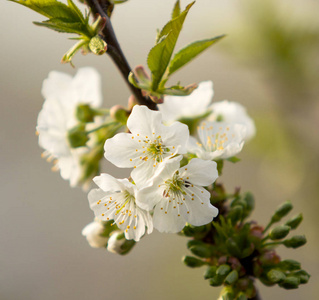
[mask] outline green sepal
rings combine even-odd
[[[241,159],[235,156],[231,157],[226,159],[226,160],[233,163],[237,163],[237,162],[241,161]]]
[[[188,63],[212,45],[224,37],[224,35],[212,38],[194,42],[189,45],[188,45],[175,54],[175,55],[171,61],[169,67],[169,76]]]
[[[84,147],[89,139],[87,135],[87,133],[85,129],[85,125],[84,124],[80,124],[70,129],[67,134],[69,143],[72,148]]]

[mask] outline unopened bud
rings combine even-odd
[[[266,251],[259,257],[259,261],[260,261],[262,265],[266,266],[278,264],[280,262],[280,258],[276,253],[275,251]]]
[[[85,146],[87,142],[90,139],[87,137],[87,133],[85,130],[85,125],[83,124],[79,124],[68,131],[68,138],[70,145],[72,148],[76,148],[80,147]]]
[[[279,286],[284,288],[287,289],[294,289],[298,288],[298,287],[300,283],[300,279],[298,277],[290,276],[288,277],[286,277],[283,281],[279,283]]]
[[[286,277],[286,275],[281,271],[279,270],[274,269],[270,270],[267,274],[267,278],[273,283],[277,283],[285,279]]]
[[[246,295],[242,292],[240,292],[237,296],[237,300],[247,300],[247,299]]]
[[[215,276],[209,280],[209,283],[210,285],[215,287],[220,286],[223,284],[224,279],[225,278],[217,275]]]
[[[182,259],[183,263],[189,267],[194,268],[203,266],[205,263],[205,262],[201,260],[191,256],[184,256]]]
[[[124,234],[121,230],[117,230],[119,231],[114,231],[111,235],[109,240],[107,244],[107,250],[110,252],[117,254],[124,255],[128,253],[134,246],[137,243],[133,240],[126,240]]]
[[[212,253],[211,248],[207,245],[203,243],[203,245],[194,245],[189,248],[189,249],[193,254],[202,258],[208,258],[212,256]]]
[[[76,118],[81,122],[86,123],[93,122],[94,120],[95,113],[94,112],[88,104],[81,104],[77,106],[76,111]]]
[[[82,231],[82,235],[85,236],[90,246],[94,248],[105,248],[108,240],[108,237],[103,236],[104,231],[104,227],[102,223],[95,221],[90,223],[86,226],[84,228]]]
[[[208,279],[213,278],[216,274],[217,267],[215,266],[211,266],[207,268],[205,273],[204,275],[204,279]]]
[[[234,224],[235,224],[242,219],[243,213],[244,210],[242,206],[238,205],[237,205],[233,207],[232,207],[228,215],[228,216],[231,220],[233,225]]]
[[[216,271],[216,274],[220,276],[227,276],[230,271],[231,271],[231,267],[229,265],[225,264],[224,264],[220,266],[219,266]]]
[[[255,201],[254,197],[251,193],[247,192],[244,197],[243,199],[246,203],[245,217],[249,216],[252,211],[254,210],[255,206]]]
[[[293,207],[290,201],[288,201],[284,203],[276,210],[274,215],[272,216],[271,221],[273,223],[278,222],[284,217],[291,211]]]
[[[131,95],[128,100],[128,110],[131,111],[135,105],[139,104],[138,103],[135,97],[133,96],[135,95]]]
[[[286,237],[289,233],[290,231],[290,227],[285,225],[280,225],[282,226],[278,226],[271,230],[271,232],[269,234],[270,239],[275,240],[282,239]]]
[[[303,270],[301,270],[293,273],[294,277],[298,277],[300,281],[300,284],[306,284],[308,281],[310,277],[310,273],[309,275],[306,271]]]
[[[225,283],[231,285],[232,285],[237,281],[239,276],[237,271],[235,270],[234,270],[230,272],[225,279]]]
[[[91,39],[89,43],[89,48],[94,54],[99,55],[100,55],[104,54],[107,50],[107,43],[99,36],[97,35],[92,38]]]
[[[297,248],[303,246],[307,241],[305,236],[301,235],[296,235],[291,238],[284,241],[283,242],[284,245],[288,248]]]
[[[300,270],[301,266],[301,264],[297,261],[291,259],[287,259],[280,262],[278,266],[279,268],[285,271],[291,271]]]
[[[303,219],[303,215],[301,214],[299,214],[288,220],[285,224],[286,225],[291,227],[291,229],[295,229],[299,226]]]
[[[232,238],[228,238],[226,241],[226,247],[228,251],[232,256],[239,257],[241,256],[241,251],[237,244]]]
[[[233,288],[230,286],[225,286],[220,293],[220,295],[218,299],[216,300],[233,300],[235,299],[234,294]]]
[[[126,125],[127,120],[129,116],[129,112],[122,106],[120,105],[114,105],[110,110],[110,116],[117,121],[124,125]]]

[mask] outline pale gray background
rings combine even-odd
[[[212,288],[202,278],[203,269],[194,270],[186,267],[181,263],[181,256],[188,253],[185,246],[186,239],[172,234],[160,234],[156,232],[142,240],[128,256],[121,257],[102,250],[90,248],[81,233],[82,228],[93,219],[93,215],[88,206],[86,195],[79,188],[73,189],[55,173],[50,171],[50,165],[40,158],[42,150],[38,147],[35,132],[37,115],[42,106],[41,85],[43,80],[52,69],[74,74],[76,70],[59,62],[63,54],[72,44],[65,35],[34,26],[31,22],[44,19],[30,10],[7,1],[0,2],[1,45],[0,49],[1,91],[1,112],[0,125],[1,147],[1,188],[2,202],[0,212],[0,300],[107,299],[134,299],[173,300],[216,299],[220,288]],[[299,258],[305,269],[313,275],[310,284],[294,291],[287,291],[277,288],[269,288],[259,285],[263,299],[316,299],[318,276],[317,223],[311,202],[319,200],[317,195],[306,201],[296,196],[295,184],[280,184],[272,172],[272,166],[265,164],[262,157],[254,153],[254,140],[241,153],[242,163],[227,166],[222,179],[230,189],[236,186],[242,186],[243,190],[252,190],[257,198],[256,218],[264,225],[276,206],[289,197],[295,204],[295,213],[302,211],[306,219],[298,232],[307,234],[309,242],[307,246],[296,251],[280,249],[279,253],[284,257]],[[222,46],[216,45],[212,51],[206,53],[175,76],[176,81],[181,79],[184,84],[210,79],[214,81],[216,101],[227,99],[237,101],[247,106],[252,116],[260,115],[272,108],[272,97],[262,80],[263,74],[235,63],[229,56],[222,54]],[[154,42],[156,28],[161,27],[168,18],[174,0],[131,0],[126,4],[118,7],[113,17],[113,21],[118,37],[131,65],[145,64],[146,54]],[[236,11],[235,1],[199,0],[193,8],[182,32],[178,47],[197,39],[225,33],[231,34],[228,26],[223,29],[223,24],[230,23]],[[94,66],[102,75],[104,103],[106,107],[119,103],[125,105],[129,92],[115,68],[106,55],[102,57],[77,55],[74,60],[75,67]],[[107,164],[105,169],[115,176],[126,176],[126,171],[119,172]],[[275,159],[273,163],[278,165],[282,162]],[[188,2],[182,1],[183,7]]]

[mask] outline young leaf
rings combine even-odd
[[[225,36],[223,34],[222,36],[218,36],[213,38],[194,42],[194,43],[190,44],[182,49],[177,53],[175,55],[171,61],[169,68],[169,75],[170,75],[182,67],[193,59],[209,47]]]
[[[49,18],[64,18],[74,22],[78,21],[78,17],[74,10],[66,5],[56,0],[9,0],[25,6]]]
[[[184,22],[189,10],[195,2],[193,2],[186,7],[186,8],[180,15],[166,24],[159,34],[157,43],[151,50],[148,57],[148,65],[152,73],[152,87],[153,91],[156,91],[167,68],[178,38]]]
[[[177,0],[175,4],[174,8],[172,12],[172,19],[173,19],[179,16],[181,12],[180,4],[180,0]]]

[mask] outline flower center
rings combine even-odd
[[[179,171],[176,171],[173,176],[174,177],[165,181],[165,185],[166,187],[163,193],[164,197],[170,197],[170,195],[184,194],[185,196],[186,192],[182,189],[185,187],[185,183],[183,179],[179,177]]]
[[[159,162],[157,163],[162,162],[163,158],[164,155],[170,151],[171,150],[164,145],[163,146],[160,136],[159,137],[151,142],[146,143],[148,144],[147,150],[148,154],[152,157],[154,161]]]

